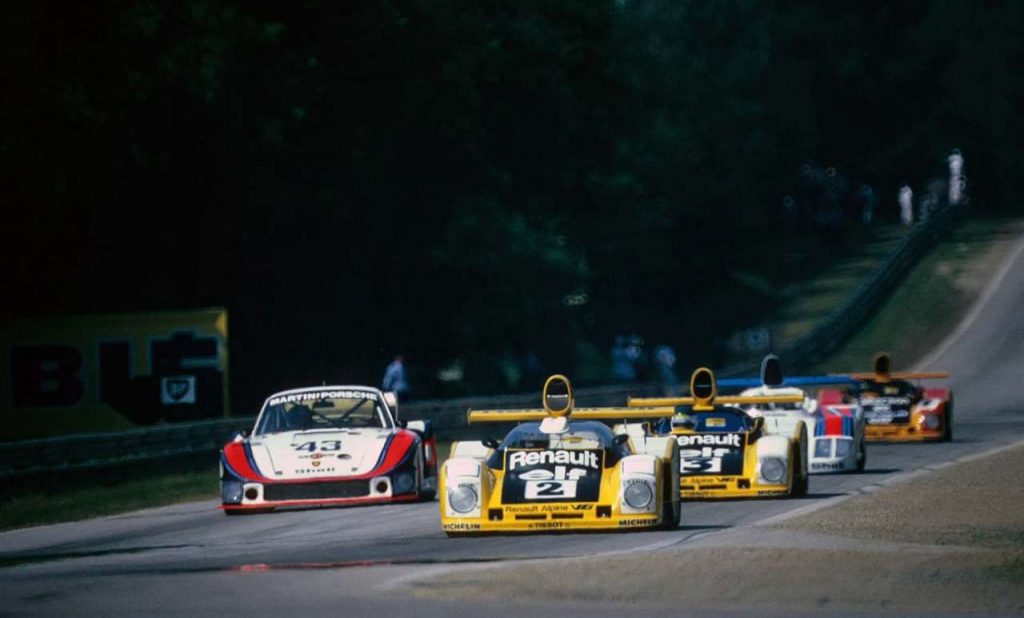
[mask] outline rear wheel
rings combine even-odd
[[[421,476],[418,494],[419,501],[435,501],[437,494],[437,490],[436,485],[438,481],[438,472],[436,463],[431,467],[423,466],[424,471]],[[429,488],[424,487],[429,478],[434,486]],[[427,476],[428,471],[432,472],[432,476]]]
[[[866,449],[866,441],[862,438],[860,442],[859,451],[857,462],[857,472],[861,473],[865,471],[866,465],[867,456]]]

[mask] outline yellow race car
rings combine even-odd
[[[441,468],[439,502],[442,527],[449,536],[497,533],[581,530],[623,530],[678,526],[680,518],[679,471],[679,449],[673,437],[633,440],[627,435],[615,435],[606,423],[650,414],[646,411],[624,408],[575,409],[570,380],[557,374],[546,381],[542,394],[543,410],[468,411],[469,423],[498,422],[520,422],[500,443],[490,438],[481,442],[457,442],[452,445],[450,457]]]
[[[808,490],[807,432],[805,423],[796,423],[788,433],[768,433],[764,417],[752,417],[739,407],[759,404],[802,403],[804,395],[784,394],[745,396],[718,396],[715,377],[710,369],[700,368],[693,373],[690,386],[692,396],[676,398],[630,398],[628,406],[657,412],[658,422],[641,425],[617,426],[617,430],[635,434],[635,439],[669,436],[677,441],[680,449],[680,491],[683,498],[729,498],[803,496]],[[667,407],[675,413],[668,419],[660,412]]]

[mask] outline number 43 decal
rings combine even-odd
[[[320,446],[319,449],[317,448],[318,442],[314,441],[310,441],[297,446],[293,449],[297,451],[302,451],[304,450],[312,453],[317,450],[324,451],[336,451],[340,450],[341,442],[336,440],[319,441]]]

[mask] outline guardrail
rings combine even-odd
[[[81,434],[70,436],[0,443],[0,478],[21,477],[115,467],[203,453],[216,453],[230,438],[234,431],[252,425],[253,419],[231,418],[135,429],[119,432]]]
[[[86,434],[0,444],[0,479],[108,468],[175,457],[215,455],[236,430],[251,428],[254,419],[249,416],[129,430],[123,432]],[[936,239],[950,229],[959,215],[961,207],[948,207],[932,214],[928,222],[917,225],[890,253],[876,271],[857,287],[846,302],[839,306],[815,329],[777,351],[789,367],[802,367],[819,361],[837,348],[863,321],[910,267]],[[447,436],[470,436],[465,414],[468,408],[493,409],[539,406],[538,393],[419,401],[400,406],[401,418],[431,420],[437,430]],[[576,395],[581,404],[590,406],[621,405],[629,395],[649,395],[656,392],[656,384],[623,384],[576,389]],[[719,375],[728,376],[754,372],[760,359],[752,359],[721,369]]]
[[[934,246],[935,241],[950,230],[961,215],[965,205],[945,207],[932,212],[926,222],[916,225],[890,252],[879,266],[854,291],[846,301],[833,310],[823,322],[801,337],[776,351],[785,362],[795,368],[804,367],[820,361],[836,350],[871,314],[891,291],[913,264],[930,248]]]

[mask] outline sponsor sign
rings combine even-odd
[[[298,403],[310,401],[315,401],[323,399],[367,399],[374,400],[378,397],[374,392],[358,390],[312,390],[303,392],[275,397],[269,400],[268,405],[279,405],[285,403]]]
[[[227,311],[221,308],[198,310],[40,318],[16,321],[0,331],[0,441],[69,433],[123,429],[134,424],[150,424],[162,421],[182,421],[229,415]]]
[[[543,450],[510,450],[505,451],[505,476],[502,489],[502,499],[505,504],[529,502],[595,502],[599,497],[604,454],[602,450],[571,450],[565,449]]]
[[[444,530],[453,531],[479,531],[481,528],[480,524],[476,523],[460,522],[452,522],[443,524]]]
[[[863,406],[866,423],[873,425],[902,424],[908,423],[910,418],[910,399],[902,397],[880,397],[863,401]]]
[[[676,437],[680,448],[680,471],[683,476],[704,475],[738,475],[743,473],[746,434],[738,433],[708,433],[681,435]]]
[[[166,406],[171,405],[196,404],[196,381],[194,375],[184,375],[161,378],[160,383],[161,403]]]

